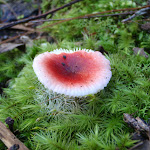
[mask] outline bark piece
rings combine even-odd
[[[126,113],[122,114],[124,115],[124,121],[136,131],[133,135],[132,138],[133,140],[137,140],[140,141],[128,150],[150,150],[150,126],[144,122],[141,118],[137,117],[135,118],[131,115]]]
[[[8,149],[10,149],[15,145],[19,145],[19,149],[17,150],[30,150],[14,135],[1,121],[0,124],[0,138],[2,142],[6,145]]]

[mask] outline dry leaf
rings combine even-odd
[[[0,53],[2,53],[13,50],[15,48],[17,48],[23,46],[24,48],[24,44],[20,43],[21,44],[9,43],[3,43],[5,44],[1,44],[0,47]]]

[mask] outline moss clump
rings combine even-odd
[[[29,61],[20,73],[17,78],[11,81],[9,88],[5,89],[6,99],[5,96],[1,98],[0,115],[0,119],[3,120],[9,116],[15,119],[15,128],[20,130],[19,138],[26,143],[30,149],[97,149],[114,149],[117,147],[124,149],[131,146],[134,142],[129,137],[130,130],[123,121],[123,113],[133,113],[138,112],[135,114],[146,120],[148,119],[150,114],[149,107],[150,107],[149,94],[150,88],[148,67],[150,62],[150,58],[145,58],[141,56],[135,55],[130,52],[119,51],[118,53],[110,54],[108,58],[110,59],[113,74],[110,82],[104,90],[95,95],[86,97],[88,98],[72,99],[49,92],[37,79],[32,67],[32,61]],[[52,50],[57,47],[55,45],[46,45]],[[68,42],[68,46],[72,47],[73,43]],[[43,52],[48,50],[45,46],[43,51],[41,48],[42,53]]]
[[[9,116],[15,120],[14,128],[19,130],[20,134],[17,135],[20,140],[26,144],[29,149],[44,150],[56,149],[73,150],[79,149],[84,150],[99,149],[114,150],[118,148],[122,150],[132,146],[135,141],[130,140],[130,133],[133,132],[123,121],[123,113],[129,113],[147,120],[150,115],[150,101],[149,97],[150,85],[149,77],[150,73],[149,67],[150,61],[150,57],[146,58],[145,57],[133,54],[132,48],[139,47],[150,48],[150,41],[149,34],[140,30],[137,23],[133,22],[128,24],[122,24],[120,20],[124,19],[120,17],[116,18],[107,17],[91,19],[75,20],[58,25],[45,29],[48,31],[56,38],[58,44],[47,44],[37,41],[33,47],[27,49],[26,53],[23,55],[16,55],[19,53],[14,54],[15,59],[6,59],[6,55],[9,53],[3,54],[3,59],[7,60],[1,67],[4,71],[2,72],[4,77],[14,78],[9,81],[9,87],[4,89],[4,93],[0,98],[0,120],[3,121]],[[57,48],[71,49],[78,47],[97,50],[99,46],[103,46],[108,53],[107,56],[111,63],[112,72],[112,76],[111,80],[106,88],[95,95],[90,95],[86,98],[74,99],[52,93],[46,89],[44,87],[37,79],[32,67],[32,62],[35,55],[47,51],[51,51]],[[98,1],[91,1],[87,0],[76,4],[69,8],[62,10],[54,15],[55,19],[61,18],[62,14],[65,17],[72,17],[94,12],[127,7],[134,7],[132,1],[117,0],[113,4],[108,1],[102,1],[102,4]],[[6,72],[5,65],[12,65],[12,63],[17,61],[21,68],[14,70],[16,71],[15,75]],[[64,1],[54,1],[48,7],[52,5],[56,7],[68,2],[68,0]],[[48,1],[43,0],[43,9],[47,9]],[[24,66],[21,72],[18,71]],[[11,67],[7,69],[10,72]]]
[[[0,94],[2,89],[2,88],[7,87],[10,79],[17,77],[17,76],[24,66],[28,61],[32,61],[33,59],[37,53],[37,52],[41,50],[41,49],[37,47],[40,45],[41,41],[35,41],[33,47],[29,47],[25,50],[27,51],[22,51],[18,49],[17,48],[11,51],[3,53],[0,54],[0,65],[1,63],[0,70]]]
[[[18,50],[16,48],[15,50],[8,52],[0,54],[0,91],[2,87],[6,87],[8,83],[6,82],[9,80],[15,77],[17,77],[18,74],[23,66],[24,65],[20,64],[17,60],[18,60],[18,56],[19,58],[22,54],[23,53]]]

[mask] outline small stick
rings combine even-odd
[[[17,148],[18,146],[19,148],[19,150],[30,150],[18,139],[17,138],[2,122],[0,122],[0,138],[2,142],[6,145],[9,150],[12,150],[13,147]]]
[[[133,15],[126,19],[122,20],[122,23],[124,23],[131,20],[137,16],[144,15],[145,14],[149,14],[150,8],[150,7],[146,7],[148,8],[144,8],[134,13]]]
[[[147,133],[150,131],[150,127],[142,120],[138,117],[135,118],[129,114],[125,113],[123,114],[124,116],[124,121],[130,125],[131,126],[138,131],[142,132],[143,131]]]
[[[123,114],[124,116],[124,121],[130,125],[130,126],[139,131],[141,130],[141,128],[138,123],[136,119],[132,116],[129,114],[125,113]]]

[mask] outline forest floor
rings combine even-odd
[[[14,1],[1,0],[0,3],[0,105],[0,138],[2,141],[0,144],[0,149],[13,149],[54,150],[60,149],[69,150],[104,150],[150,150],[150,128],[149,124],[150,112],[150,1],[144,0],[118,0],[114,1],[106,0],[99,1],[95,0],[66,0],[62,1],[56,0],[34,0]],[[94,95],[91,94],[84,97],[75,98],[51,92],[41,84],[35,74],[32,66],[34,58],[39,54],[46,52],[50,52],[56,49],[65,49],[69,50],[78,49],[89,49],[101,52],[110,62],[112,77],[106,88]]]

